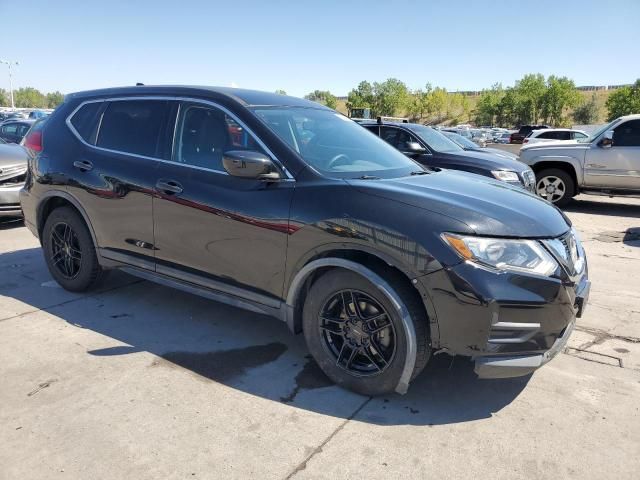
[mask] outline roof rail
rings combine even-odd
[[[378,124],[382,124],[384,120],[388,121],[392,121],[402,123],[408,123],[408,118],[402,117],[381,116],[377,116],[377,122]]]

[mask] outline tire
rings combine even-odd
[[[401,318],[391,301],[372,283],[360,275],[346,269],[334,269],[319,277],[311,287],[303,306],[303,331],[309,351],[325,374],[339,386],[364,395],[373,396],[393,392],[397,387],[405,365],[407,350],[407,337]],[[426,315],[422,306],[405,285],[395,282],[392,286],[408,311],[417,337],[417,358],[411,378],[415,378],[426,365],[431,353]],[[345,321],[345,309],[349,309],[350,322]],[[368,321],[362,322],[356,318],[359,312]],[[323,318],[340,318],[339,322]],[[354,307],[356,302],[359,307],[356,312]],[[380,310],[385,312],[382,316]]]
[[[567,205],[576,194],[575,183],[571,176],[563,170],[557,169],[546,169],[536,173],[536,193],[541,197],[546,199],[558,207],[563,207]],[[553,187],[553,192],[549,189]]]
[[[52,211],[45,222],[42,235],[42,243],[45,260],[50,273],[53,277],[64,289],[75,292],[84,292],[95,286],[103,276],[103,271],[99,264],[91,235],[83,219],[77,211],[70,207],[59,207]]]

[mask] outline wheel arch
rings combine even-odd
[[[582,176],[578,177],[579,165],[577,160],[572,157],[559,157],[557,158],[550,158],[541,160],[532,165],[532,168],[536,175],[543,170],[553,168],[565,171],[573,180],[575,184],[576,195],[582,182]]]
[[[291,329],[292,323],[296,321],[294,317],[296,306],[299,306],[301,289],[308,279],[316,274],[329,269],[340,268],[352,271],[368,279],[390,300],[400,317],[407,339],[407,354],[401,376],[395,390],[400,394],[406,393],[415,366],[417,355],[417,336],[408,310],[401,298],[386,279],[365,265],[349,259],[332,256],[328,256],[310,261],[295,276],[288,293],[286,306],[287,314],[287,322]]]
[[[94,230],[90,220],[86,212],[78,200],[66,191],[58,190],[50,190],[43,196],[38,205],[36,215],[36,226],[41,243],[43,230],[47,218],[54,209],[64,206],[68,206],[74,209],[80,214],[88,228],[97,253],[98,251],[98,245]]]

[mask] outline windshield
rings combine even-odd
[[[427,145],[431,149],[437,152],[454,153],[462,151],[462,147],[448,138],[440,132],[424,125],[412,124],[408,124],[407,127],[419,136]]]
[[[413,171],[423,170],[420,166],[381,139],[350,119],[334,111],[301,107],[258,107],[252,111],[277,135],[302,157],[310,165],[321,172],[337,178],[358,178],[362,177],[393,178],[409,175]]]
[[[606,131],[607,131],[613,128],[613,126],[617,123],[619,119],[616,119],[611,122],[605,125],[595,132],[595,133],[588,137],[584,138],[577,138],[576,140],[580,143],[590,143]]]
[[[442,132],[445,136],[464,148],[476,149],[477,145],[473,142],[466,138],[456,133],[450,132]]]

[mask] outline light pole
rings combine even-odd
[[[10,92],[10,96],[11,106],[12,110],[15,110],[13,91],[12,80],[12,67],[15,65],[19,65],[19,62],[15,61],[11,61],[1,60],[0,58],[0,63],[5,64],[8,66],[9,72]]]

